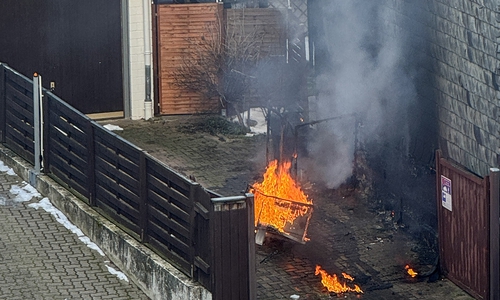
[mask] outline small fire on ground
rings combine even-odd
[[[406,264],[405,269],[409,275],[413,278],[417,276],[419,274],[413,270],[408,264],[407,266]]]
[[[336,274],[330,275],[317,264],[315,272],[315,275],[321,275],[321,282],[323,286],[327,288],[329,292],[331,292],[339,294],[348,292],[363,293],[362,289],[357,285],[355,283],[353,287],[348,286],[346,282],[341,282]],[[354,278],[348,274],[342,273],[343,278],[351,282],[354,281]]]
[[[255,226],[259,225],[270,226],[282,233],[290,230],[296,219],[302,216],[310,215],[312,211],[312,202],[302,190],[294,179],[290,175],[291,162],[284,162],[278,165],[278,161],[276,160],[270,162],[266,170],[262,183],[256,183],[251,187],[254,194],[255,208]]]

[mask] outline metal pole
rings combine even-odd
[[[35,170],[35,174],[40,174],[41,166],[40,160],[41,156],[41,138],[42,140],[40,128],[41,123],[40,112],[40,103],[42,95],[41,94],[41,76],[34,72],[33,79],[33,99],[34,129],[34,156]]]
[[[491,168],[490,171],[490,222],[490,255],[490,295],[489,299],[500,299],[500,245],[499,241],[500,229],[500,183],[500,169],[496,168]]]

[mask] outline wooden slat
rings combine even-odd
[[[174,220],[170,218],[165,214],[154,207],[149,205],[150,222],[157,223],[160,227],[165,228],[169,228],[173,230],[182,236],[187,240],[191,239],[190,238],[190,234],[189,229]],[[152,219],[155,218],[156,222]]]
[[[184,196],[189,197],[189,192],[192,185],[199,185],[191,181],[175,171],[171,169],[163,163],[159,161],[155,158],[149,155],[146,158],[148,162],[148,173],[157,178],[167,183],[171,187],[175,189]]]
[[[173,251],[179,253],[180,257],[181,256],[189,257],[190,249],[189,245],[183,242],[173,234],[167,231],[163,228],[154,223],[150,222],[149,224],[150,228],[149,227],[150,236],[152,236],[160,242],[159,238],[165,241],[165,245],[172,251],[172,247],[176,247],[178,251]]]
[[[140,229],[137,225],[130,221],[130,219],[123,215],[119,214],[117,214],[115,209],[111,206],[109,206],[109,202],[105,201],[98,200],[96,204],[99,209],[100,209],[112,219],[129,230],[138,235],[140,235]]]
[[[32,125],[24,121],[24,119],[19,116],[15,115],[15,111],[11,109],[10,109],[6,111],[6,115],[7,125],[11,127],[17,131],[27,133],[30,138],[33,138],[34,134],[34,130]]]
[[[60,151],[66,151],[81,161],[81,166],[84,167],[88,163],[87,160],[88,159],[87,154],[86,147],[74,139],[70,138],[56,128],[52,127],[49,130],[51,141],[59,145]]]
[[[24,103],[23,108],[24,109],[28,109],[32,114],[33,108],[33,101],[32,94],[27,96],[24,92],[26,91],[20,91],[13,86],[7,83],[6,88],[6,93],[7,99],[14,102],[19,105]]]
[[[103,189],[105,189],[108,193],[114,197],[120,196],[120,200],[116,199],[117,203],[124,203],[128,205],[133,208],[137,213],[139,209],[139,198],[136,191],[132,191],[128,189],[124,186],[118,183],[117,184],[115,179],[107,176],[104,173],[100,172],[99,168],[96,168],[96,179],[97,185]],[[134,216],[138,218],[138,216]]]
[[[189,214],[177,206],[172,203],[170,203],[160,196],[153,191],[149,190],[148,197],[150,201],[150,205],[156,205],[159,207],[161,207],[169,212],[174,215],[181,220],[187,223],[189,222]]]
[[[102,160],[113,166],[117,169],[127,174],[134,179],[138,180],[137,175],[138,177],[139,166],[134,162],[119,154],[116,154],[116,150],[108,148],[107,145],[101,143],[96,140],[95,147],[95,153],[96,157],[98,157]]]
[[[128,189],[137,193],[139,186],[139,181],[135,178],[131,177],[129,174],[122,172],[113,165],[109,164],[109,162],[105,160],[98,156],[95,156],[95,161],[96,167],[99,171],[107,176],[119,181],[119,183],[123,185]]]
[[[138,226],[139,211],[122,198],[122,199],[117,198],[112,192],[101,185],[97,183],[96,190],[96,201],[97,203],[101,202],[112,208],[118,214],[122,215],[127,218],[130,222]]]
[[[79,129],[75,127],[71,124],[62,119],[60,115],[51,111],[49,115],[49,120],[53,129],[57,128],[59,132],[64,132],[66,136],[74,140],[82,146],[86,145],[87,141],[87,137],[86,133]]]
[[[13,140],[11,135],[6,135],[5,140],[6,138],[6,145],[22,158],[26,160],[32,164],[34,164],[34,152],[32,148],[28,150],[20,146],[20,144],[15,140]],[[9,132],[7,127],[7,133]]]
[[[21,90],[23,90],[26,95],[30,98],[31,98],[33,86],[32,80],[29,79],[23,75],[12,70],[12,69],[8,68],[6,71],[6,82],[7,84],[12,86],[16,89]]]
[[[162,196],[170,199],[170,201],[175,201],[177,205],[187,211],[193,206],[192,200],[186,197],[175,189],[169,186],[166,182],[151,175],[149,175],[148,178],[149,185],[149,189]]]
[[[150,237],[150,243],[151,247],[157,251],[160,255],[164,257],[181,270],[185,274],[191,277],[192,276],[191,271],[192,267],[190,262],[176,253],[175,251],[172,251],[165,246],[164,244],[153,237]]]
[[[51,156],[51,165],[56,166],[67,175],[67,178],[71,179],[77,182],[83,187],[86,187],[87,177],[85,174],[86,167],[81,165],[78,161],[75,165],[76,160],[77,162],[77,157],[72,157],[70,152],[64,151],[58,151],[59,145],[52,141],[51,144],[50,154]],[[75,178],[76,180],[72,179]]]
[[[65,184],[66,184],[67,188],[72,189],[76,191],[85,197],[88,197],[88,193],[86,187],[81,186],[79,183],[71,179],[67,176],[66,172],[61,171],[61,170],[56,164],[52,164],[52,160],[50,167],[49,165],[49,170],[52,174],[58,178]]]

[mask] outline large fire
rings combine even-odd
[[[341,283],[338,277],[336,274],[330,275],[317,264],[315,272],[315,275],[321,275],[322,280],[321,281],[323,285],[327,288],[329,292],[337,293],[337,294],[349,292],[363,293],[363,292],[358,285],[354,284],[354,287],[347,286],[347,282]],[[345,273],[342,272],[343,278],[353,282],[354,278],[353,277]]]
[[[312,203],[300,188],[290,174],[291,162],[285,162],[279,165],[277,160],[270,162],[266,170],[262,183],[256,183],[252,186],[254,195],[255,207],[255,225],[271,226],[281,232],[286,232],[286,225],[292,226],[294,222],[299,216],[303,216],[311,212],[312,207]]]

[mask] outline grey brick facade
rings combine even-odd
[[[409,30],[416,45],[426,45],[421,49],[416,49],[424,58],[425,63],[421,65],[427,78],[425,85],[419,87],[420,92],[427,89],[427,93],[420,93],[419,101],[425,102],[429,96],[432,100],[426,108],[431,116],[435,114],[431,111],[435,109],[437,121],[431,123],[437,124],[437,147],[442,149],[445,156],[455,161],[471,171],[481,176],[487,175],[490,167],[497,167],[499,163],[499,113],[500,94],[499,87],[500,64],[498,60],[500,56],[500,2],[493,0],[436,0],[420,1],[416,4],[411,1],[393,0],[385,2],[397,13],[404,24],[392,24],[394,25]],[[412,28],[419,29],[412,32]]]

